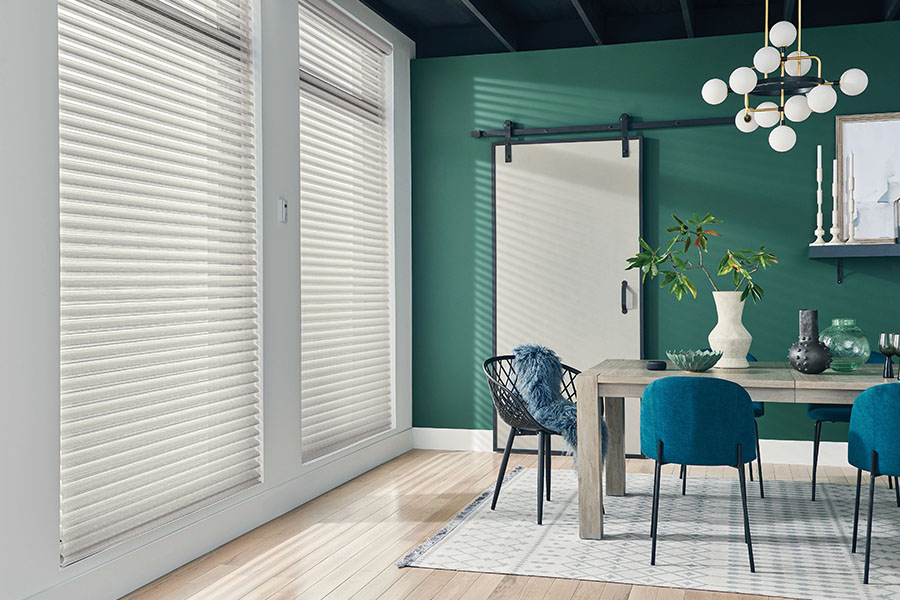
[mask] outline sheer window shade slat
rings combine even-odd
[[[300,51],[300,137],[301,181],[300,216],[301,242],[301,425],[303,461],[310,461],[392,428],[393,397],[391,331],[391,211],[388,190],[387,61],[390,45],[325,0],[299,0]]]
[[[60,115],[61,458],[60,562],[69,564],[253,486],[261,481],[258,340],[258,309],[251,0],[59,0]]]

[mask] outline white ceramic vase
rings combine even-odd
[[[748,368],[749,364],[746,357],[752,342],[752,337],[741,321],[744,304],[741,300],[741,291],[713,291],[713,295],[717,311],[718,321],[714,329],[709,333],[708,340],[711,349],[723,352],[722,358],[716,363],[715,368],[734,369]]]

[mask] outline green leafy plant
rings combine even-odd
[[[665,230],[674,234],[664,250],[652,248],[643,238],[639,240],[642,250],[634,256],[627,259],[628,265],[627,270],[640,268],[642,282],[649,276],[651,280],[661,275],[660,288],[666,288],[680,301],[687,293],[696,298],[698,289],[689,276],[691,271],[700,271],[705,275],[714,291],[719,291],[716,281],[704,264],[704,257],[708,252],[709,238],[721,235],[707,226],[723,222],[709,213],[702,217],[695,214],[689,219],[683,220],[673,214],[675,225]],[[753,279],[753,274],[778,262],[776,256],[766,250],[765,246],[760,246],[758,250],[726,250],[716,269],[716,277],[729,276],[735,291],[741,291],[741,301],[749,297],[756,302],[763,298],[765,292]],[[696,248],[696,261],[691,259]]]

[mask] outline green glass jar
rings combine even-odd
[[[870,355],[870,348],[869,343],[864,333],[855,323],[855,319],[845,318],[837,318],[832,320],[832,325],[821,332],[820,339],[830,350],[832,358],[831,369],[838,372],[852,372],[867,361]]]

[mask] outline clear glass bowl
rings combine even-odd
[[[829,349],[832,356],[831,369],[838,372],[852,372],[867,361],[871,353],[869,343],[864,333],[855,323],[855,319],[845,318],[837,318],[832,320],[832,325],[821,332],[820,339]]]

